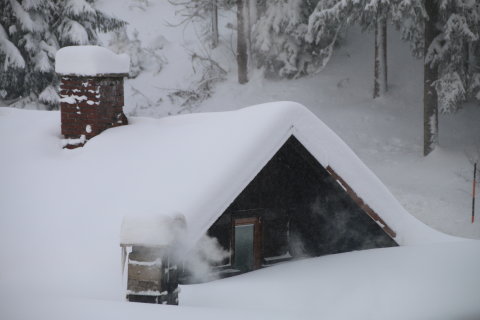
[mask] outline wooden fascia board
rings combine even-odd
[[[381,226],[385,233],[389,235],[392,239],[396,238],[396,232],[391,229],[385,222],[369,205],[365,203],[361,197],[359,197],[356,193],[350,186],[342,177],[338,175],[332,167],[328,166],[327,165],[326,169],[329,174],[336,180],[341,184],[348,194],[361,209],[369,216]]]

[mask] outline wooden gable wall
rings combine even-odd
[[[315,256],[373,248],[397,246],[395,242],[372,218],[365,208],[369,209],[349,189],[345,190],[337,181],[338,177],[327,171],[303,146],[293,135],[288,140],[246,188],[241,193],[209,230],[208,234],[218,239],[221,245],[228,250],[234,248],[232,241],[235,220],[256,217],[260,223],[261,241],[257,244],[262,266],[290,257]],[[233,251],[230,261],[224,261],[227,265],[233,261],[235,255]]]

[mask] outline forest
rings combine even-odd
[[[438,114],[454,114],[466,101],[480,101],[480,4],[473,0],[238,0],[168,0],[176,9],[176,14],[182,18],[171,24],[172,29],[191,23],[201,26],[198,37],[213,49],[226,44],[219,41],[219,14],[231,12],[227,26],[234,31],[235,42],[231,47],[236,56],[238,84],[249,82],[249,70],[261,69],[264,77],[294,79],[321,73],[343,41],[347,30],[354,25],[375,33],[373,73],[371,98],[377,98],[388,92],[388,28],[395,28],[410,47],[412,55],[423,61],[424,155],[428,155],[438,143]],[[9,105],[20,107],[33,101],[41,104],[47,109],[58,109],[58,79],[54,71],[55,52],[61,47],[73,45],[102,44],[99,35],[110,32],[109,46],[130,54],[132,63],[131,78],[147,68],[146,59],[154,62],[153,68],[160,70],[167,61],[155,50],[143,48],[137,38],[128,36],[125,32],[126,22],[98,9],[96,0],[22,0],[3,0],[0,4],[0,62],[3,67],[0,73],[0,97]],[[227,72],[212,56],[192,52],[191,56],[192,64],[200,62],[203,66],[202,76],[193,90],[179,90],[170,94],[171,99],[182,98],[181,105],[187,105],[206,98],[211,94],[212,86],[224,77]],[[136,0],[138,6],[148,6],[148,0]]]

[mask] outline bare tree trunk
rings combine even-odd
[[[377,14],[375,25],[375,46],[374,69],[374,79],[373,98],[377,98],[384,94],[388,90],[387,65],[387,27],[386,14],[385,16],[384,11],[380,8]]]
[[[469,42],[465,42],[464,45],[463,56],[464,54],[464,66],[463,64],[464,71],[467,75],[469,73],[470,69],[470,44]]]
[[[480,40],[474,42],[472,46],[471,54],[470,59],[472,60],[472,64],[473,72],[480,72]]]
[[[238,80],[240,84],[248,83],[247,72],[248,59],[247,48],[247,41],[245,32],[244,1],[246,0],[237,0],[237,54],[238,76]]]
[[[383,49],[383,70],[384,86],[385,92],[388,92],[388,70],[387,51],[387,20],[386,17],[383,21],[383,26],[382,24],[383,32],[383,39],[382,43]]]
[[[219,40],[218,21],[218,11],[217,0],[211,0],[212,2],[212,48],[216,48],[218,46]]]
[[[245,21],[246,26],[245,31],[246,31],[247,45],[247,51],[250,58],[252,57],[251,44],[252,23],[251,17],[251,13],[250,9],[251,1],[249,0],[245,0],[244,15],[246,22]],[[251,58],[249,62],[251,63]]]
[[[253,48],[252,39],[253,27],[257,21],[257,0],[246,0],[247,8],[246,7],[247,27],[248,49],[248,53],[250,58],[249,61],[250,67],[253,67]]]
[[[470,44],[470,51],[469,55],[470,65],[470,69],[471,73],[480,73],[480,40],[478,40]]]
[[[437,93],[434,86],[434,82],[438,79],[438,67],[430,63],[425,63],[424,66],[424,156],[426,156],[433,151],[438,143],[438,100]],[[435,0],[425,0],[425,6],[426,12],[428,16],[428,20],[425,20],[425,37],[424,56],[426,57],[429,48],[435,38],[439,35],[439,31],[436,26],[438,15],[438,8]]]
[[[380,95],[380,85],[379,81],[380,81],[379,77],[380,71],[379,47],[378,37],[379,31],[378,24],[376,21],[375,25],[374,36],[374,80],[373,93],[373,97],[374,99],[379,97]]]

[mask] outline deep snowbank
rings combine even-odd
[[[235,277],[199,285],[181,286],[180,307],[77,298],[61,298],[44,294],[31,300],[24,292],[6,291],[4,286],[0,287],[0,317],[7,320],[44,319],[52,320],[153,319],[164,318],[181,320],[185,319],[270,319],[381,320],[387,319],[394,320],[471,320],[480,318],[480,279],[477,275],[480,268],[480,241],[471,241],[458,243],[378,249],[334,255],[283,264]]]
[[[436,245],[403,247],[369,250],[321,257],[280,265],[232,278],[199,285],[182,286],[181,306],[190,306],[232,309],[232,315],[238,310],[255,310],[260,314],[265,314],[266,319],[274,318],[270,311],[274,310],[294,319],[359,319],[422,320],[429,319],[460,320],[480,318],[480,278],[478,272],[480,265],[480,241],[470,241],[466,242]]]

